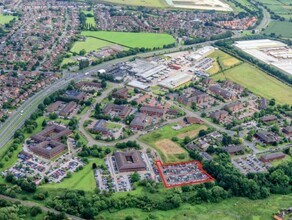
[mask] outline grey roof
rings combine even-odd
[[[232,146],[224,147],[223,150],[229,153],[234,153],[239,152],[245,149],[245,146],[241,145],[234,145]]]

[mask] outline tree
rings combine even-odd
[[[30,215],[33,217],[37,216],[37,215],[42,213],[42,212],[41,208],[37,206],[32,206],[34,207],[31,207],[30,211]]]
[[[203,129],[199,131],[198,136],[201,137],[205,136],[207,133],[207,131]]]
[[[47,121],[44,119],[42,123],[42,127],[46,127],[47,125]]]
[[[97,169],[97,167],[96,163],[93,163],[92,165],[92,169]]]
[[[184,139],[184,144],[187,144],[191,142],[191,138],[188,136],[187,135]]]
[[[141,178],[140,174],[139,174],[136,172],[134,172],[134,173],[130,175],[131,182],[136,183],[134,182],[138,182]]]
[[[53,120],[57,119],[58,117],[59,116],[55,113],[50,113],[49,116],[50,119]]]

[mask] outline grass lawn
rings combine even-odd
[[[220,71],[220,68],[218,63],[216,60],[213,62],[213,66],[206,71],[210,74],[211,74],[211,75],[216,73]]]
[[[97,39],[105,40],[109,42],[118,44],[126,47],[130,47],[135,48],[135,47],[142,48],[140,47],[148,48],[152,48],[157,47],[162,48],[164,44],[165,45],[173,43],[175,43],[175,40],[171,35],[167,34],[145,33],[120,32],[100,31],[85,31],[81,33],[81,34],[85,36],[99,38]]]
[[[96,25],[96,23],[94,17],[87,17],[86,19],[86,23],[88,23],[88,24],[93,26],[94,28]]]
[[[292,23],[287,21],[272,21],[265,30],[264,33],[268,35],[270,35],[272,33],[276,34],[277,36],[280,35],[284,37],[291,38],[292,38]]]
[[[7,24],[12,20],[15,18],[18,18],[16,16],[8,15],[6,15],[0,14],[0,24],[2,25]]]
[[[82,10],[83,13],[87,15],[94,15],[93,10],[87,11],[89,10]]]
[[[214,204],[212,203],[206,203],[195,205],[185,204],[176,209],[167,211],[157,211],[145,212],[139,209],[126,209],[121,211],[113,212],[109,213],[108,211],[101,212],[100,216],[104,217],[104,219],[110,219],[123,220],[128,216],[132,216],[134,220],[146,219],[150,216],[155,216],[149,219],[164,220],[164,219],[173,220],[208,220],[212,219],[229,220],[252,220],[256,219],[263,220],[272,219],[273,214],[282,208],[286,208],[292,206],[292,194],[288,195],[273,195],[266,199],[262,200],[251,200],[244,198],[234,198],[225,200],[222,202]]]
[[[72,48],[71,47],[71,52],[75,52],[78,53],[82,50],[84,49],[87,52],[95,51],[101,48],[108,46],[112,46],[113,44],[106,41],[101,40],[96,38],[90,37],[86,37],[86,40],[84,41],[79,41],[75,42]]]
[[[168,6],[166,2],[167,1],[161,0],[103,0],[104,2],[108,2],[117,4],[128,5],[138,6],[151,7],[157,7],[159,8],[166,7]]]
[[[65,65],[65,64],[72,63],[77,63],[77,61],[76,61],[71,58],[65,58],[62,60],[61,67]]]
[[[48,189],[46,190],[55,189],[71,189],[78,190],[91,191],[95,190],[96,186],[96,182],[94,176],[94,174],[92,168],[92,164],[95,163],[98,165],[104,164],[103,159],[97,159],[93,158],[95,159],[90,159],[89,164],[85,165],[83,169],[77,172],[72,174],[72,177],[68,178],[65,178],[61,183],[57,183],[47,184],[40,186],[41,189]]]
[[[188,154],[187,151],[180,147],[179,144],[172,142],[171,139],[173,137],[178,137],[179,139],[178,143],[181,143],[183,139],[182,135],[189,133],[189,136],[194,135],[194,133],[198,133],[200,129],[206,129],[206,126],[202,125],[199,125],[195,124],[184,127],[179,130],[174,130],[172,127],[177,124],[174,123],[160,128],[141,137],[140,140],[141,141],[155,148],[160,155],[161,159],[165,162],[169,162],[186,161],[190,159]],[[174,148],[172,152],[172,149],[166,149],[165,143]],[[192,134],[190,133],[188,132],[192,132]]]
[[[151,90],[154,94],[161,95],[165,95],[166,93],[163,89],[163,88],[157,85],[156,85],[152,87],[151,86]]]
[[[292,88],[271,76],[265,73],[253,66],[247,63],[243,64],[235,67],[225,71],[225,74],[222,73],[211,76],[216,80],[223,80],[227,78],[247,88],[251,91],[258,95],[262,96],[268,99],[275,98],[278,103],[285,104],[292,104]]]
[[[117,129],[115,128],[120,129],[122,126],[120,124],[108,122],[106,124],[106,128],[110,130]]]

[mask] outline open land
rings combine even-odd
[[[268,34],[269,35],[273,33],[278,36],[279,35],[286,38],[292,38],[292,23],[287,21],[272,21],[265,30],[264,33]]]
[[[214,204],[209,203],[205,203],[201,205],[194,205],[186,204],[176,209],[165,211],[151,211],[151,215],[149,212],[144,212],[139,209],[126,209],[121,211],[113,212],[102,212],[100,215],[106,219],[111,218],[119,220],[125,219],[126,216],[131,215],[135,220],[141,219],[145,219],[150,216],[155,216],[157,220],[167,219],[172,220],[176,219],[185,220],[194,220],[201,219],[199,220],[220,219],[229,220],[240,219],[244,220],[253,219],[261,220],[270,219],[272,215],[280,209],[287,206],[292,205],[292,194],[288,195],[273,195],[268,198],[264,200],[251,200],[243,198],[234,198],[225,200],[222,202]]]
[[[0,14],[0,24],[2,25],[7,24],[12,20],[17,17],[10,15],[6,15]]]
[[[73,52],[79,53],[82,50],[86,50],[84,51],[89,52],[94,51],[107,46],[111,46],[115,44],[113,44],[93,37],[86,37],[86,40],[84,41],[79,41],[74,44],[71,50]]]
[[[148,144],[156,149],[165,163],[168,162],[174,162],[178,161],[187,160],[189,157],[187,152],[176,143],[170,140],[172,137],[176,137],[181,139],[180,142],[185,137],[181,135],[191,131],[190,136],[195,134],[192,132],[198,133],[199,130],[207,128],[205,127],[207,126],[197,125],[198,124],[191,125],[184,127],[179,130],[174,130],[172,127],[176,124],[170,124],[147,134],[141,137],[140,140],[143,142]],[[170,151],[169,147],[170,146],[166,147],[165,143],[171,143],[172,148]],[[181,149],[180,151],[177,149]]]
[[[275,0],[256,0],[261,3],[268,8],[273,12],[278,15],[282,17],[283,17],[288,20],[289,19],[292,17],[292,13],[291,12],[292,8],[291,1],[289,0],[283,0],[279,1]]]
[[[107,41],[109,42],[118,44],[122,46],[136,48],[134,47],[142,48],[140,47],[149,48],[160,47],[160,49],[164,45],[175,43],[175,39],[170,35],[166,34],[146,33],[136,33],[118,32],[96,31],[85,31],[81,33],[84,36],[92,37]]]
[[[66,178],[60,183],[53,183],[40,186],[40,188],[45,189],[72,189],[77,190],[92,191],[97,188],[96,187],[96,182],[94,176],[94,174],[92,168],[92,164],[95,163],[98,165],[103,164],[103,160],[101,159],[90,159],[89,163],[84,166],[83,169],[73,174],[71,178]]]
[[[185,153],[185,150],[182,148],[176,143],[168,139],[164,139],[159,141],[158,140],[155,144],[162,152],[164,154],[178,154]]]
[[[241,61],[220,50],[216,50],[216,51],[209,55],[208,57],[213,58],[214,60],[212,68],[208,69],[208,73],[213,74],[214,74],[221,70],[220,69],[219,63],[220,63],[222,68],[225,69],[229,68],[240,63]]]
[[[274,98],[277,102],[282,104],[286,103],[288,104],[292,104],[292,89],[291,87],[272,77],[253,66],[249,64],[245,63],[228,70],[223,73],[217,74],[213,76],[215,80],[227,78],[247,88],[254,93],[269,99]]]

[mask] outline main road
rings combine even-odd
[[[97,70],[102,69],[106,69],[111,66],[117,63],[121,62],[125,62],[133,58],[138,57],[148,57],[163,54],[169,53],[176,52],[187,49],[187,48],[198,47],[209,45],[216,41],[208,41],[193,45],[188,45],[180,46],[173,48],[158,50],[140,54],[126,57],[109,61],[98,65],[93,67],[90,67],[84,70],[77,73],[71,73],[63,74],[62,78],[59,79],[52,84],[46,87],[28,99],[16,110],[9,117],[0,127],[0,148],[4,147],[9,141],[13,136],[16,130],[18,130],[36,109],[39,104],[42,103],[43,99],[58,90],[64,88],[68,85],[71,80],[81,80],[88,77],[88,74],[93,73]],[[254,28],[257,29],[268,26],[267,25],[270,21],[270,14],[263,8],[264,15],[263,20],[259,26]],[[242,36],[241,34],[237,34],[232,37],[238,37]]]
[[[115,64],[121,62],[125,62],[133,58],[138,57],[144,58],[161,54],[176,52],[189,48],[208,45],[216,41],[210,41],[190,46],[182,46],[174,48],[171,48],[143,53],[138,55],[134,55],[109,61],[92,67],[87,68],[77,73],[71,73],[63,74],[63,76],[50,85],[46,86],[45,88],[38,92],[28,99],[17,109],[16,109],[2,125],[0,125],[0,148],[6,145],[13,136],[16,130],[18,130],[30,116],[36,110],[38,106],[44,99],[46,97],[56,91],[66,87],[72,80],[77,81],[84,79],[89,77],[91,73],[95,73],[98,69],[106,69]]]

